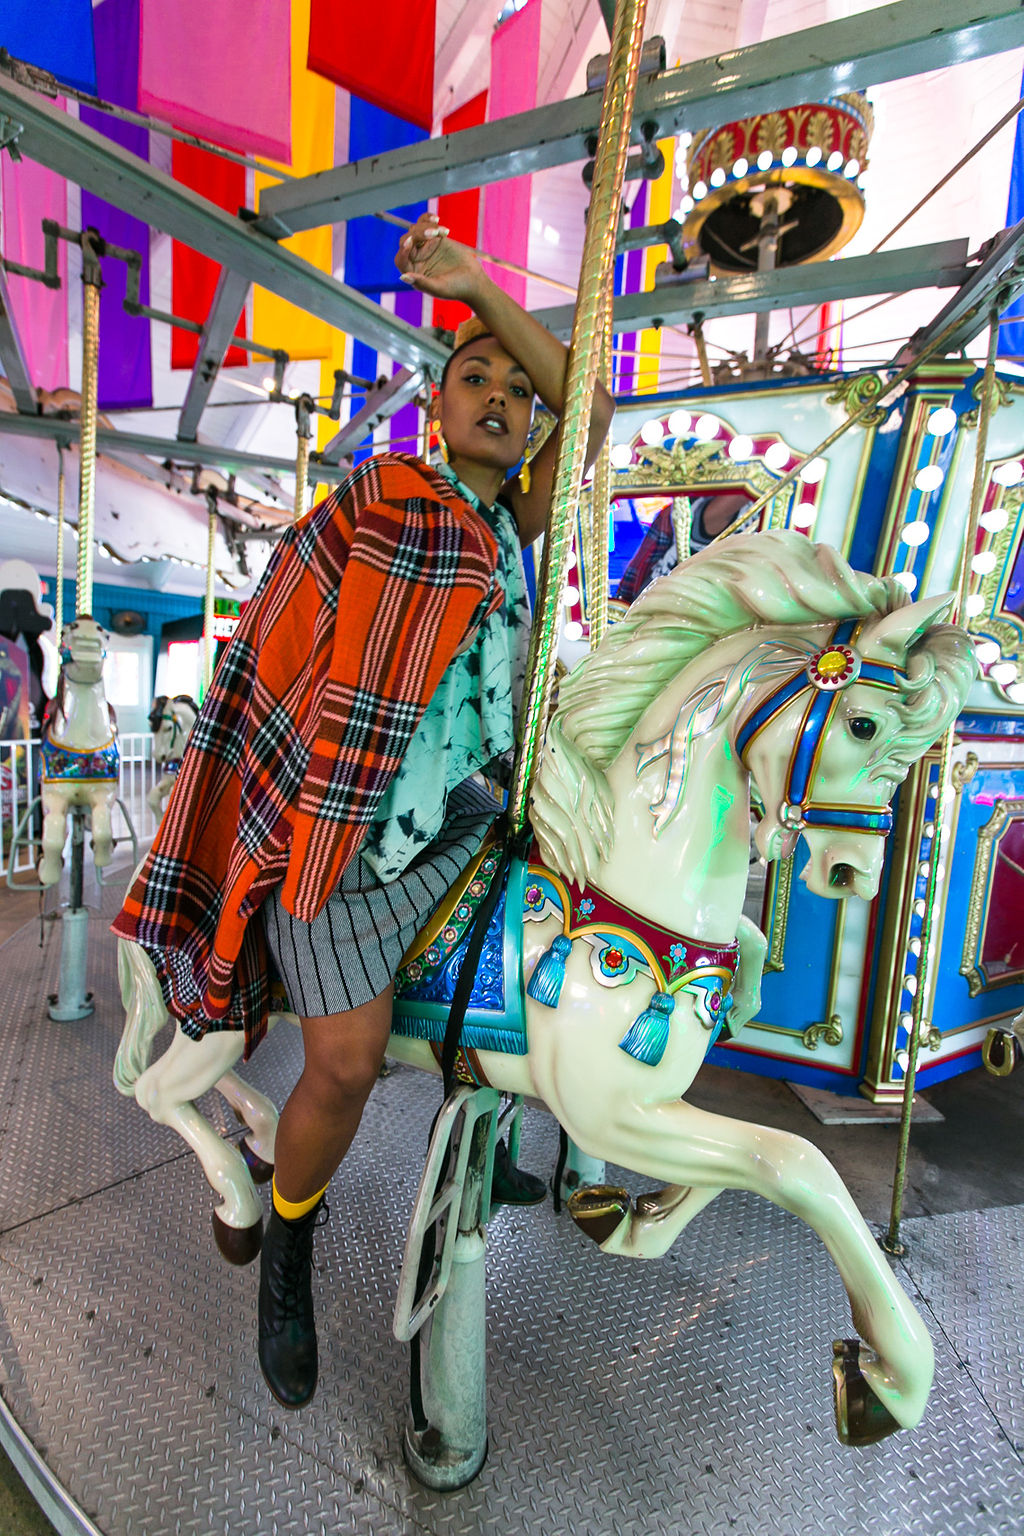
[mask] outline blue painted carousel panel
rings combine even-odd
[[[889,429],[897,412],[893,411],[874,438],[866,476],[854,518],[854,526],[847,557],[854,569],[867,571],[873,569],[901,439],[899,431]]]

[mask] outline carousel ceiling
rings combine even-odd
[[[87,198],[100,198],[135,217],[149,234],[149,316],[172,313],[172,240],[218,262],[221,274],[198,320],[194,363],[180,367],[166,319],[152,318],[152,405],[108,412],[100,427],[97,532],[101,556],[131,563],[131,574],[144,582],[143,554],[175,585],[199,585],[211,487],[221,516],[216,569],[243,589],[264,547],[253,535],[287,519],[294,491],[295,396],[324,394],[332,366],[344,373],[340,422],[320,420],[313,474],[321,481],[338,479],[356,443],[422,394],[448,351],[427,307],[408,319],[399,295],[366,293],[350,282],[344,239],[350,223],[422,200],[529,176],[530,220],[526,252],[488,249],[499,260],[518,255],[528,305],[558,334],[568,334],[588,196],[583,174],[600,114],[600,90],[588,88],[588,65],[609,46],[605,20],[597,0],[540,0],[536,106],[497,121],[442,135],[442,122],[488,86],[495,15],[453,0],[437,0],[433,136],[371,155],[352,153],[339,89],[332,165],[312,175],[245,176],[248,212],[229,212],[176,176],[169,139],[150,131],[148,159],[106,136],[45,90],[46,82],[9,61],[0,67],[0,135],[11,152],[67,180],[70,230],[81,228]],[[645,35],[664,38],[666,65],[641,80],[633,123],[637,162],[661,157],[660,175],[627,182],[623,270],[614,316],[622,357],[644,356],[647,387],[671,393],[699,381],[691,325],[700,316],[712,363],[751,350],[755,315],[776,353],[820,345],[826,313],[843,346],[830,345],[831,367],[880,365],[958,317],[955,346],[969,346],[984,322],[984,297],[1013,285],[1023,232],[1015,229],[976,259],[980,247],[1003,229],[1013,134],[1012,121],[890,240],[894,226],[1018,98],[1024,30],[1019,6],[1009,0],[906,0],[876,8],[827,0],[725,0],[716,6],[651,0]],[[693,225],[695,183],[686,166],[691,135],[704,135],[711,189],[757,175],[747,161],[713,162],[726,125],[753,121],[770,140],[785,109],[850,92],[866,91],[875,115],[868,163],[847,159],[832,178],[847,176],[860,221],[837,258],[751,270],[676,266],[668,222]],[[73,296],[74,246],[68,261],[69,387],[41,391],[28,360],[18,278],[0,285],[0,362],[9,386],[0,399],[0,490],[8,496],[4,543],[46,567],[51,530],[38,516],[56,511],[57,442],[65,446],[69,505],[74,506],[80,322]],[[236,351],[239,310],[252,319],[254,290],[317,318],[334,340],[296,361],[287,328]],[[293,237],[329,226],[328,258],[306,260]],[[627,393],[638,384],[629,365],[618,380]]]

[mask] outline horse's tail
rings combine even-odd
[[[133,941],[119,939],[117,945],[118,978],[126,1019],[113,1070],[114,1086],[124,1095],[133,1096],[135,1083],[148,1066],[153,1042],[169,1018],[155,969],[146,951]]]

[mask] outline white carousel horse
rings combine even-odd
[[[54,886],[60,877],[68,811],[74,806],[88,807],[96,868],[104,868],[113,855],[112,814],[119,792],[119,754],[115,713],[105,697],[103,679],[106,633],[91,616],[80,616],[65,626],[61,638],[61,669],[55,696],[47,705],[41,735],[42,764],[41,795],[43,813],[42,856],[37,872],[42,886]]]
[[[823,1240],[848,1291],[855,1327],[867,1344],[849,1387],[864,1394],[859,1429],[874,1415],[883,1432],[914,1425],[923,1413],[934,1369],[930,1338],[836,1172],[818,1149],[792,1134],[704,1112],[682,1099],[723,1023],[731,1036],[757,1013],[766,941],[741,911],[747,877],[749,784],[754,779],[765,809],[756,837],[766,860],[790,855],[802,835],[810,856],[802,877],[819,896],[872,898],[878,887],[894,789],[960,709],[977,668],[968,635],[940,622],[946,599],[912,603],[898,583],[853,573],[838,554],[797,534],[738,536],[695,557],[649,589],[563,683],[534,790],[531,816],[540,860],[510,879],[507,903],[515,923],[522,901],[525,1028],[464,1030],[465,1054],[483,1083],[543,1100],[580,1149],[667,1186],[632,1207],[624,1194],[582,1199],[578,1218],[606,1252],[649,1258],[664,1254],[693,1217],[725,1188],[753,1190],[808,1222]],[[261,1208],[240,1154],[202,1119],[193,1102],[215,1083],[250,1126],[246,1154],[272,1165],[275,1110],[231,1071],[242,1051],[239,1034],[209,1033],[197,1044],[180,1031],[157,1063],[147,1066],[152,1040],[167,1019],[156,974],[141,948],[120,944],[119,967],[127,1020],[114,1072],[117,1088],[190,1141],[222,1203],[214,1228],[232,1227],[239,1247],[258,1248]],[[477,871],[405,959],[389,1055],[434,1072],[438,1068],[417,986],[452,963],[460,927],[483,882]]]
[[[200,708],[190,695],[180,694],[172,698],[162,695],[154,697],[149,716],[149,725],[154,737],[152,754],[159,776],[147,795],[147,802],[158,821],[163,814],[164,803],[174,786],[187,740]]]

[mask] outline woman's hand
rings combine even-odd
[[[478,290],[484,275],[475,252],[449,237],[447,229],[439,223],[437,215],[429,212],[421,215],[416,224],[402,237],[395,260],[405,283],[435,297],[470,302]]]

